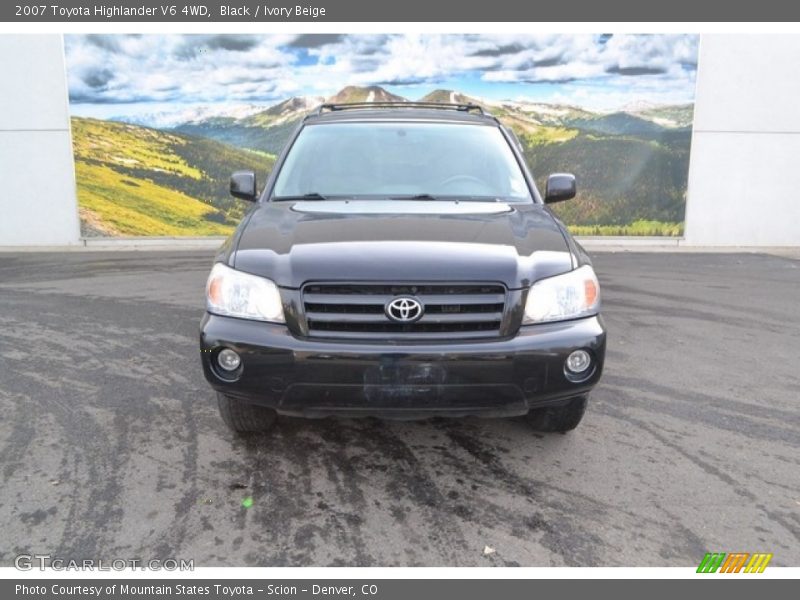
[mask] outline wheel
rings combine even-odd
[[[586,409],[587,403],[587,396],[581,396],[570,399],[565,405],[540,408],[531,410],[526,417],[527,421],[534,429],[544,432],[566,432],[575,429],[581,421]]]
[[[220,415],[229,428],[238,433],[257,432],[264,431],[271,427],[277,418],[277,413],[272,409],[251,404],[241,400],[227,396],[218,392],[217,396]]]

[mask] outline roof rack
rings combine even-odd
[[[336,111],[356,109],[387,108],[425,108],[430,109],[453,110],[465,112],[470,112],[475,111],[482,115],[486,114],[483,108],[479,105],[471,103],[444,103],[412,101],[378,101],[376,102],[360,102],[336,104],[334,103],[324,103],[319,106],[314,114],[318,115],[326,111]]]

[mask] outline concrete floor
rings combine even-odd
[[[299,565],[356,565],[696,566],[706,551],[774,552],[773,565],[800,565],[800,375],[798,368],[800,261],[765,255],[665,253],[598,253],[595,263],[603,288],[609,339],[606,372],[580,428],[569,434],[535,435],[521,421],[464,419],[421,422],[283,419],[271,434],[237,440],[224,426],[200,370],[196,335],[212,252],[93,252],[0,254],[0,566],[10,566],[18,553],[44,553],[63,558],[194,558],[196,566]],[[251,508],[242,508],[244,497],[253,497]],[[497,551],[484,557],[486,544]]]

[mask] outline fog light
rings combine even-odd
[[[591,366],[591,356],[586,350],[575,350],[566,358],[566,367],[569,372],[577,374],[585,372]]]
[[[217,356],[217,362],[221,368],[227,371],[234,371],[241,365],[241,357],[233,350],[226,348],[220,351]]]

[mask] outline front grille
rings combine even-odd
[[[333,338],[412,338],[427,339],[457,338],[461,339],[499,337],[506,303],[506,288],[498,284],[367,284],[313,283],[303,287],[303,303],[309,336]],[[397,296],[412,296],[421,302],[425,312],[418,321],[411,323],[399,323],[390,319],[385,312],[386,305]]]

